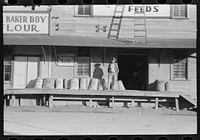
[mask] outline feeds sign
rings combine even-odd
[[[16,13],[6,12],[4,13],[3,14],[3,33],[12,34],[48,34],[49,24],[49,14],[47,13]]]

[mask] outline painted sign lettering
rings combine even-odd
[[[49,17],[48,13],[18,13],[4,12],[3,15],[3,33],[14,34],[48,34],[49,22]]]

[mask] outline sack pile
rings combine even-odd
[[[106,83],[105,79],[101,79],[101,80],[94,78],[85,77],[77,78],[66,79],[58,78],[45,78],[39,77],[36,79],[36,83],[34,88],[41,89],[41,88],[48,89],[62,89],[79,90],[107,90],[109,89]],[[113,91],[114,90],[125,90],[125,88],[121,80],[116,82],[115,82]]]
[[[155,91],[173,91],[173,87],[171,82],[169,81],[165,82],[167,81],[163,81],[157,80],[155,82]]]

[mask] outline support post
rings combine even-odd
[[[158,109],[158,98],[155,98],[155,109]]]
[[[15,95],[11,95],[11,102],[10,106],[15,106],[15,99],[16,99]]]
[[[89,102],[89,106],[92,107],[92,98],[90,98]]]
[[[134,107],[135,103],[135,100],[133,99],[132,98],[131,107]]]
[[[114,97],[112,97],[112,108],[114,108]]]
[[[175,104],[177,113],[179,110],[179,103],[178,98],[175,98]]]
[[[53,95],[50,95],[49,100],[49,107],[52,108],[53,106]]]

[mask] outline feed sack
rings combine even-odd
[[[89,88],[89,90],[97,90],[99,80],[94,78],[93,77],[90,81]]]
[[[78,90],[79,88],[79,78],[72,78],[70,81],[70,89],[73,89]]]
[[[55,87],[55,79],[53,78],[47,78],[43,79],[43,88],[45,88],[54,89]]]
[[[80,78],[80,89],[85,90],[87,90],[87,82],[86,78],[82,78],[84,77]]]
[[[33,88],[37,88],[41,89],[43,84],[43,78],[42,77],[38,77],[36,81],[35,87]]]
[[[62,78],[58,78],[57,80],[56,78],[56,89],[63,89],[63,79]]]

